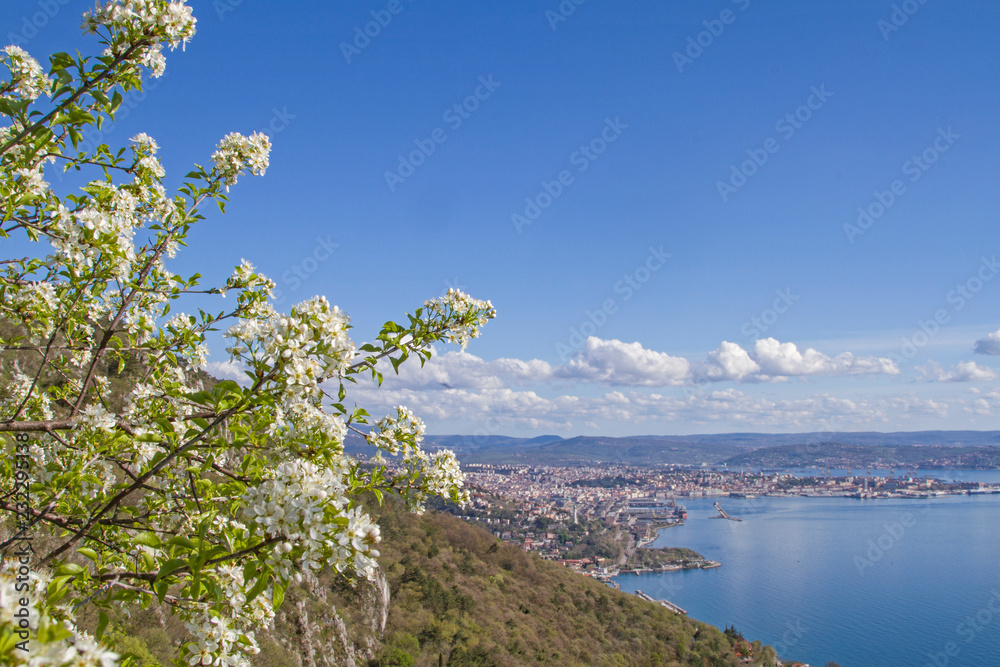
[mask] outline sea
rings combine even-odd
[[[778,498],[726,498],[678,499],[689,511],[685,525],[661,530],[652,547],[688,547],[723,565],[715,569],[618,576],[615,580],[626,593],[639,589],[657,599],[666,599],[686,610],[689,616],[722,628],[733,626],[747,638],[773,645],[781,658],[822,666],[832,661],[844,667],[1000,666],[1000,499],[1000,495],[948,496],[928,499]],[[916,472],[943,479],[1000,483],[1000,471],[937,470]],[[740,522],[714,518],[716,501]]]

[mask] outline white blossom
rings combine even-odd
[[[7,65],[11,73],[13,88],[14,92],[23,99],[34,100],[43,94],[47,94],[51,88],[51,81],[44,73],[38,62],[18,46],[11,45],[5,48],[6,58],[2,58]]]
[[[20,585],[17,559],[0,562],[0,632],[18,627],[18,620],[13,616],[25,598],[31,602],[27,621],[33,638],[38,636],[41,629],[53,629],[60,625],[71,634],[68,638],[41,643],[33,639],[28,644],[29,651],[13,650],[6,654],[14,661],[14,665],[24,664],[32,667],[116,667],[119,655],[103,647],[88,634],[78,629],[66,619],[71,615],[71,610],[61,604],[52,609],[41,602],[46,599],[49,579],[45,573],[32,568],[27,575],[28,590],[24,590]],[[63,620],[52,617],[56,612]]]
[[[76,427],[83,429],[88,429],[96,431],[113,432],[117,425],[116,416],[109,412],[100,404],[95,403],[88,406],[82,410],[76,421]]]
[[[93,10],[84,14],[82,27],[89,32],[95,32],[102,26],[136,37],[141,35],[157,37],[160,41],[142,49],[138,60],[151,71],[151,75],[155,77],[162,75],[165,68],[165,59],[162,53],[163,44],[167,44],[173,49],[179,45],[183,47],[194,34],[196,20],[192,14],[192,10],[182,2],[165,3],[154,0],[112,0],[103,4],[98,3]],[[109,49],[108,55],[115,56],[115,52]]]
[[[269,155],[271,147],[269,138],[264,133],[256,132],[249,137],[236,133],[230,133],[218,144],[217,149],[212,156],[216,172],[227,188],[237,182],[237,178],[243,171],[248,170],[255,175],[264,175],[269,164]]]
[[[437,315],[450,324],[444,338],[449,341],[458,343],[464,350],[472,338],[478,337],[480,330],[488,320],[495,317],[496,312],[490,301],[484,301],[476,299],[461,291],[450,287],[445,296],[439,298],[426,301],[424,305],[427,310]]]

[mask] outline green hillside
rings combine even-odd
[[[391,595],[386,616],[380,587],[364,583],[354,587],[330,573],[291,587],[276,619],[275,631],[261,638],[262,651],[254,663],[263,667],[346,665],[586,665],[743,665],[734,648],[735,635],[673,613],[499,541],[486,531],[443,513],[431,512],[419,517],[387,506],[379,511],[383,532],[382,565]],[[147,655],[147,665],[166,664],[181,629],[155,610],[134,613],[129,621],[118,619],[118,647]],[[773,664],[773,650],[754,642],[756,664]]]

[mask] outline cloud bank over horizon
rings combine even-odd
[[[641,343],[590,336],[566,363],[553,363],[540,359],[498,358],[490,361],[465,351],[434,349],[434,356],[421,367],[417,362],[401,364],[398,375],[387,369],[381,389],[365,381],[348,386],[348,399],[376,414],[404,404],[426,419],[432,432],[473,432],[538,434],[542,432],[613,434],[623,426],[659,432],[678,432],[762,430],[773,431],[910,430],[910,425],[935,426],[940,420],[965,414],[975,418],[1000,417],[1000,392],[980,392],[963,398],[925,395],[929,383],[983,383],[1000,377],[993,369],[970,360],[947,368],[934,361],[909,369],[910,380],[901,380],[904,369],[888,357],[840,352],[833,355],[773,338],[758,339],[749,349],[727,340],[701,358],[691,359],[648,348]],[[243,369],[229,362],[210,362],[207,369],[218,377],[244,381]],[[828,390],[826,377],[858,388],[847,394]]]

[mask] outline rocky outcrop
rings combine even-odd
[[[304,573],[301,582],[290,587],[284,603],[277,612],[271,637],[290,655],[297,657],[299,667],[356,667],[366,664],[381,649],[381,640],[388,618],[390,595],[388,583],[382,571],[378,570],[373,581],[360,580],[353,583],[336,574],[316,576],[310,573]]]

